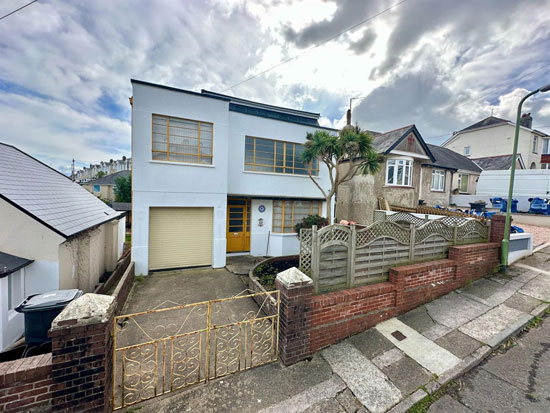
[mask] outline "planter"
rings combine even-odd
[[[248,287],[251,293],[264,293],[268,291],[260,282],[258,277],[254,274],[258,266],[275,263],[280,261],[295,260],[300,260],[298,255],[289,256],[272,257],[264,260],[256,264],[249,272],[249,278]],[[262,309],[267,316],[277,315],[277,301],[273,296],[263,295],[253,297],[257,304],[262,307]]]

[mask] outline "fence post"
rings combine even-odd
[[[353,223],[350,226],[351,231],[348,243],[348,254],[347,277],[347,284],[348,288],[353,288],[355,279],[355,269],[356,247],[356,227]]]
[[[318,232],[317,225],[312,225],[312,236],[311,259],[311,274],[315,293],[318,293],[319,285],[319,275],[320,253],[320,248]]]
[[[458,238],[457,231],[458,225],[455,223],[453,227],[453,245],[457,245]]]
[[[410,232],[409,259],[409,263],[411,263],[414,261],[415,249],[415,241],[416,227],[412,222],[410,225]]]

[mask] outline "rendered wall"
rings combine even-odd
[[[444,206],[448,206],[450,201],[451,181],[451,171],[435,168],[422,167],[422,171],[421,190],[418,198],[424,200],[425,204],[429,206],[433,206],[437,205]],[[431,189],[432,175],[432,170],[438,170],[445,171],[445,176],[444,191],[436,191]]]

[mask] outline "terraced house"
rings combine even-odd
[[[132,126],[133,196],[132,259],[136,262],[136,274],[145,274],[153,270],[199,266],[223,267],[228,253],[247,253],[258,256],[268,255],[275,256],[298,253],[299,245],[293,226],[303,217],[313,213],[324,215],[326,207],[319,191],[308,175],[310,171],[321,187],[330,188],[328,171],[317,162],[307,166],[301,162],[301,155],[307,133],[323,128],[318,121],[320,114],[263,104],[203,90],[199,93],[136,80],[132,80]]]

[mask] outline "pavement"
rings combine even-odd
[[[509,268],[506,274],[490,275],[407,313],[383,322],[368,330],[318,352],[309,360],[287,367],[274,363],[235,374],[142,403],[139,412],[178,412],[182,411],[245,412],[403,412],[480,364],[504,342],[519,332],[535,317],[544,314],[550,303],[550,247],[546,247]],[[542,329],[534,331],[529,356],[524,358],[519,345],[508,352],[510,360],[503,364],[493,362],[494,358],[466,376],[458,401],[446,394],[430,407],[430,412],[491,411],[549,411],[550,390],[540,383],[548,383],[550,368],[540,368],[541,360],[548,360],[550,343],[537,347],[537,340],[542,343],[549,333]],[[526,399],[527,394],[540,401],[535,403]]]

